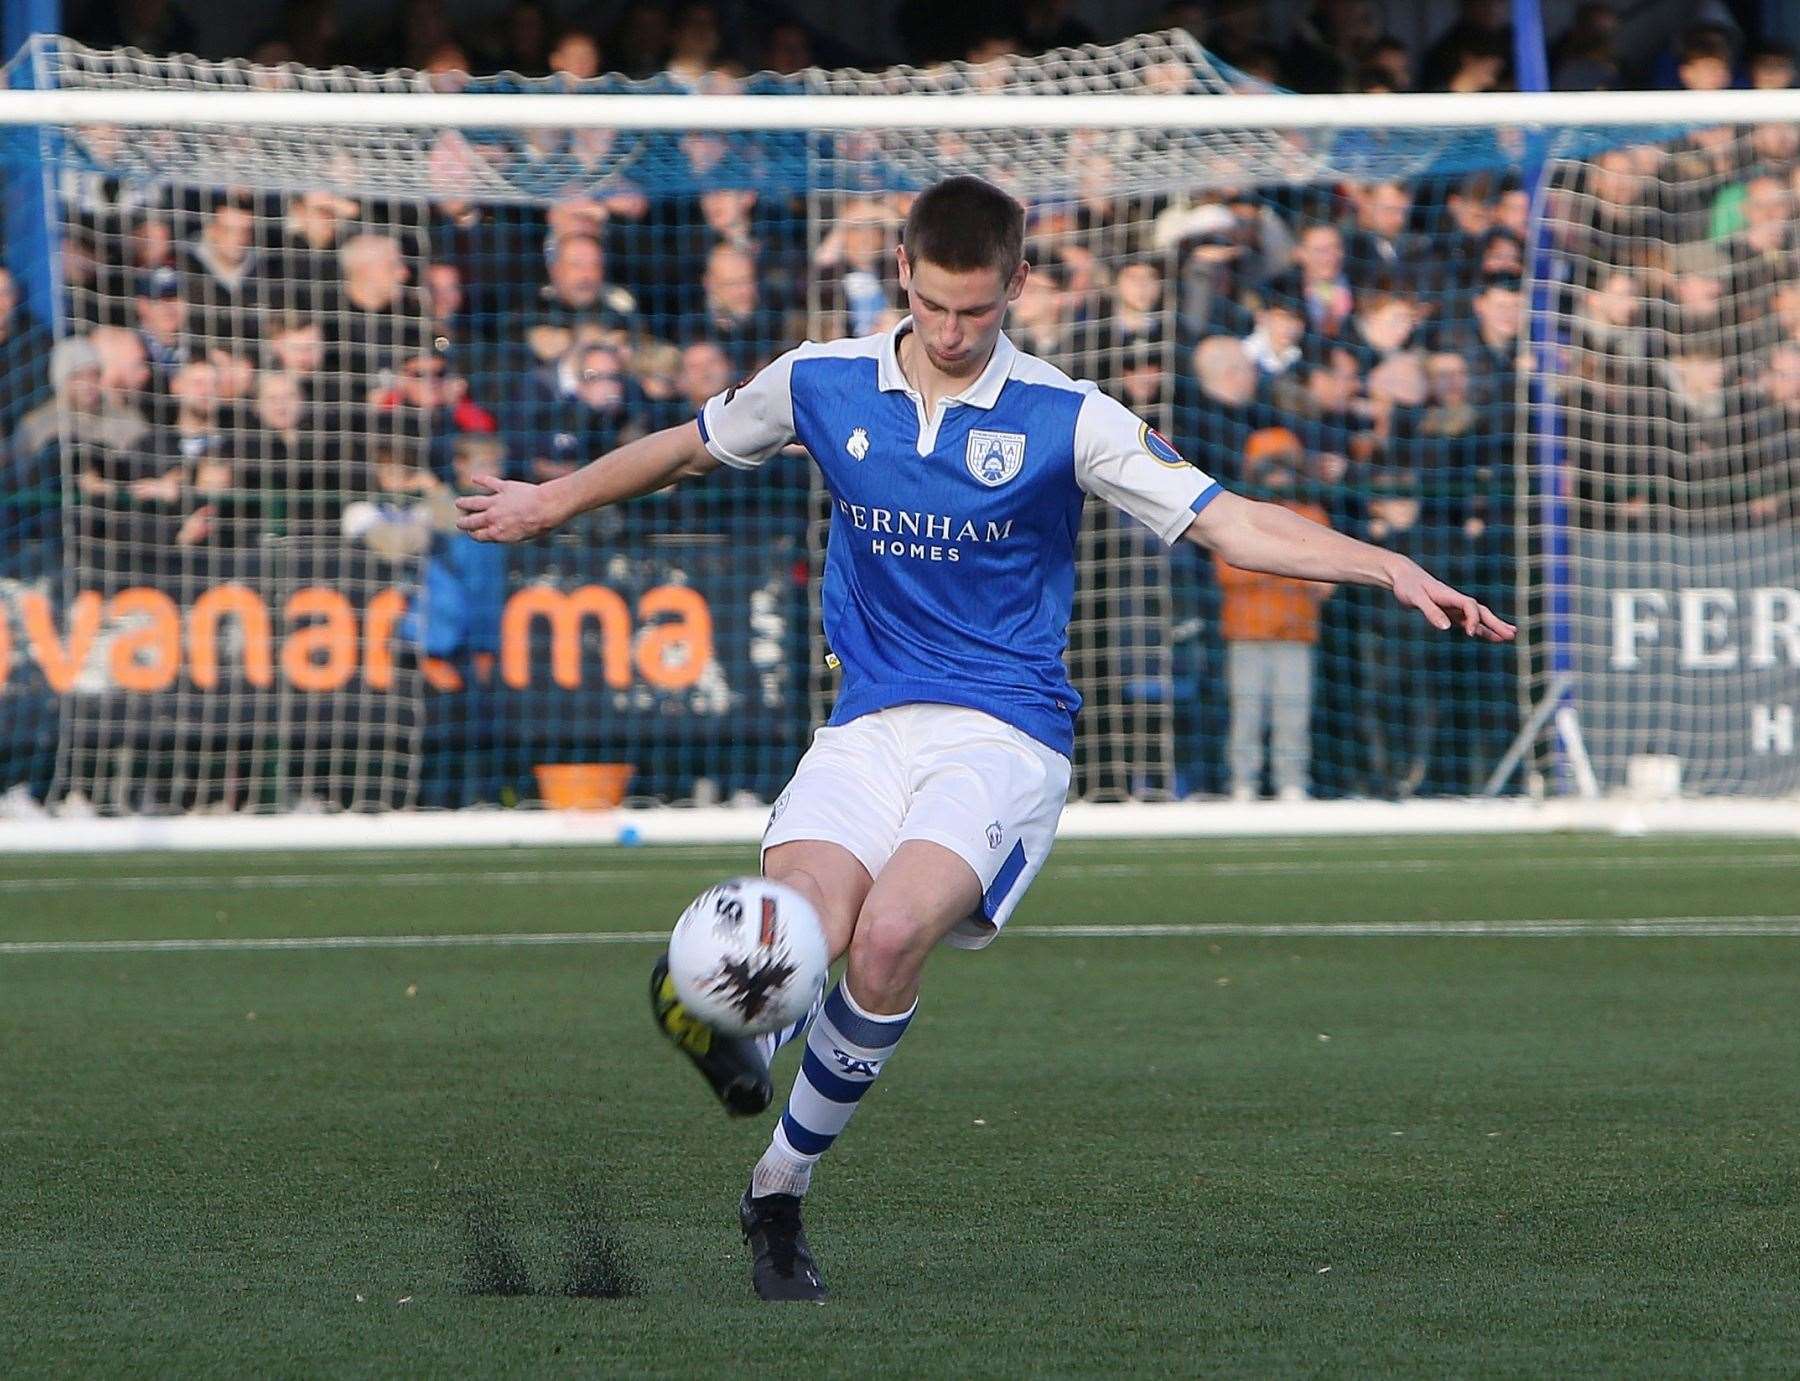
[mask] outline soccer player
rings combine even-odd
[[[922,192],[907,215],[897,269],[912,313],[889,332],[796,348],[706,402],[696,420],[639,439],[546,484],[477,478],[485,493],[459,499],[461,529],[484,541],[533,539],[576,515],[727,466],[747,471],[798,440],[821,468],[833,509],[823,597],[826,640],[843,673],[837,704],[772,809],[762,846],[762,870],[810,899],[845,975],[804,1022],[756,1041],[722,1037],[684,1012],[660,959],[652,971],[652,1004],[664,1033],[695,1063],[731,1114],[760,1113],[771,1101],[770,1058],[783,1043],[804,1038],[806,1050],[785,1111],[738,1207],[762,1299],[822,1300],[827,1292],[802,1230],[800,1208],[814,1171],[898,1046],[913,1016],[924,960],[941,941],[977,949],[994,939],[1047,859],[1069,784],[1078,696],[1063,665],[1082,503],[1095,494],[1146,524],[1166,542],[1193,540],[1241,570],[1384,587],[1434,626],[1495,643],[1512,639],[1514,627],[1404,557],[1349,538],[1280,507],[1227,493],[1118,402],[1014,347],[1000,328],[1026,280],[1022,206],[995,186],[965,175]]]

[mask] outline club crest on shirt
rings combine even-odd
[[[970,432],[967,440],[966,465],[972,476],[986,487],[996,487],[1013,479],[1022,468],[1026,439],[1023,434],[976,429]]]
[[[1140,423],[1140,443],[1153,459],[1166,466],[1185,466],[1187,462],[1169,441],[1147,423]]]
[[[866,430],[861,427],[856,427],[846,442],[845,449],[852,459],[859,462],[864,459],[870,448],[870,443]]]

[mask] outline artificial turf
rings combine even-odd
[[[28,947],[41,942],[653,932],[705,883],[753,864],[750,850],[639,850],[0,859],[0,1375],[33,1374],[1070,1374],[1782,1375],[1800,1366],[1800,841],[1559,838],[1065,843],[1015,920],[1018,926],[1342,926],[1341,934],[1007,935],[986,953],[934,957],[918,1022],[826,1165],[809,1202],[809,1230],[835,1298],[824,1308],[763,1306],[751,1296],[733,1208],[769,1121],[728,1122],[650,1024],[644,992],[650,942],[142,951]],[[1435,923],[1649,918],[1648,934],[1436,934]],[[1761,934],[1713,934],[1670,917],[1775,918]],[[1368,935],[1353,922],[1412,922],[1419,933]]]

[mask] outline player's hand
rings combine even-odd
[[[459,514],[457,528],[480,541],[499,542],[520,542],[540,536],[558,526],[559,519],[545,495],[543,486],[527,482],[502,479],[491,475],[472,476],[474,486],[489,492],[458,497],[456,504]]]
[[[1516,627],[1501,619],[1484,605],[1432,576],[1415,562],[1403,560],[1394,573],[1392,589],[1395,599],[1404,606],[1416,609],[1436,628],[1442,630],[1458,627],[1468,636],[1491,642],[1510,642],[1516,634]]]

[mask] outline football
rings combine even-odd
[[[708,887],[685,909],[675,924],[669,947],[669,967],[679,998],[693,1016],[725,1035],[750,1036],[773,1032],[804,1017],[823,985],[831,960],[818,914],[804,896],[785,885],[758,877],[739,877]]]

